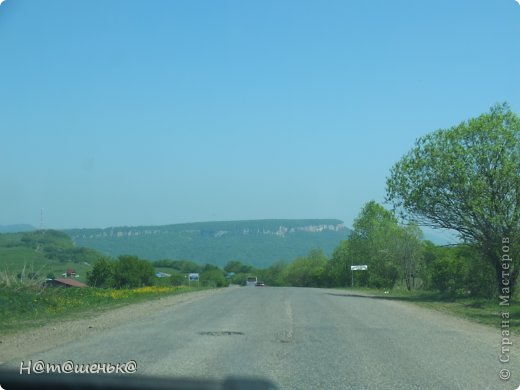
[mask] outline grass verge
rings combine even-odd
[[[34,284],[0,285],[0,334],[11,334],[25,329],[42,326],[56,319],[66,319],[75,317],[79,314],[91,313],[114,308],[120,306],[187,292],[202,290],[203,288],[180,286],[151,286],[133,289],[71,288],[61,288],[43,287],[35,283]]]
[[[367,294],[379,299],[391,300],[409,302],[428,308],[467,319],[485,325],[500,329],[502,324],[502,313],[509,313],[509,328],[515,335],[520,335],[520,302],[511,300],[508,306],[504,305],[500,305],[500,300],[482,299],[478,299],[463,297],[447,297],[437,292],[421,291],[394,290],[390,291],[386,294],[384,290],[364,288],[359,288],[355,289],[346,289],[349,291]]]

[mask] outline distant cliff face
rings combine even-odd
[[[116,256],[122,254],[134,254],[147,259],[185,259],[224,266],[227,261],[236,260],[258,266],[267,266],[278,260],[292,261],[296,257],[305,255],[312,249],[320,249],[330,255],[341,240],[346,238],[349,231],[340,220],[310,219],[308,220],[262,220],[240,221],[206,222],[158,226],[114,227],[103,229],[75,229],[66,231],[77,245],[94,248],[110,256]]]
[[[216,231],[214,226],[202,227],[198,229],[188,228],[189,229],[177,228],[181,225],[169,225],[153,227],[115,227],[103,229],[75,229],[66,231],[73,240],[79,240],[99,238],[115,238],[159,235],[174,231],[182,233],[192,234],[211,235],[216,238],[229,234],[236,235],[274,235],[282,237],[296,232],[319,233],[327,231],[339,232],[348,230],[342,222],[333,224],[316,224],[297,226],[286,226],[282,224],[274,228],[257,227],[259,228],[244,227],[232,230],[220,229]],[[205,223],[197,223],[198,226]]]
[[[250,234],[260,234],[275,235],[283,237],[284,236],[291,233],[300,232],[317,233],[325,231],[338,231],[345,230],[345,226],[341,223],[339,224],[327,224],[309,225],[294,227],[289,227],[281,225],[275,230],[264,229],[264,230],[257,229],[256,231],[252,231],[249,229],[243,229],[240,233],[245,235]],[[230,233],[227,231],[221,231],[219,232],[222,236],[222,233]]]

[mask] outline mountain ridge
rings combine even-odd
[[[37,230],[37,228],[31,225],[27,224],[13,224],[11,225],[0,225],[0,233],[12,233],[27,232]]]
[[[266,267],[279,260],[291,261],[300,256],[305,256],[311,249],[320,249],[329,256],[342,239],[346,238],[350,230],[338,219],[262,219],[257,220],[223,221],[198,222],[153,226],[125,226],[94,229],[68,229],[62,230],[72,238],[76,245],[93,248],[109,256],[117,256],[123,254],[133,254],[150,260],[167,259],[184,259],[222,266],[229,261],[236,260],[259,267]]]

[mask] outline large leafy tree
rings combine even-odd
[[[353,229],[349,238],[349,256],[352,263],[357,264],[367,264],[369,269],[355,276],[357,284],[379,287],[392,288],[398,277],[398,267],[396,262],[392,245],[398,226],[397,220],[392,213],[374,201],[370,201],[364,206],[359,215],[354,222]]]
[[[448,129],[440,129],[417,140],[414,148],[395,164],[387,181],[387,198],[405,217],[434,228],[444,228],[456,230],[463,240],[474,245],[494,267],[500,294],[504,292],[502,267],[503,241],[509,240],[510,253],[515,253],[507,271],[511,288],[515,286],[519,270],[518,266],[520,217],[520,119],[506,104],[493,106],[489,112]]]
[[[392,234],[392,238],[389,244],[396,262],[399,266],[402,279],[403,279],[408,290],[411,290],[415,288],[415,280],[421,270],[423,253],[423,245],[422,241],[423,235],[421,230],[414,222],[406,226],[400,226],[393,230]]]

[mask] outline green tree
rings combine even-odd
[[[286,285],[286,281],[284,279],[284,272],[287,267],[286,263],[282,261],[279,261],[274,263],[268,268],[264,270],[259,271],[259,280],[263,281],[269,286],[281,286]]]
[[[230,261],[224,266],[224,270],[227,272],[243,273],[247,273],[251,272],[253,267],[249,265],[244,264],[239,261]]]
[[[399,267],[401,276],[406,286],[409,291],[415,288],[415,281],[421,269],[423,247],[422,240],[423,234],[419,227],[414,223],[406,226],[400,226],[395,229],[394,228],[392,240],[388,243],[391,249],[396,263]]]
[[[91,270],[87,272],[87,282],[89,285],[94,287],[109,288],[114,286],[114,266],[113,262],[108,259],[103,257],[98,259],[93,265]]]
[[[439,252],[442,248],[436,245],[432,242],[428,240],[424,240],[422,244],[423,245],[422,254],[423,254],[422,261],[422,266],[419,271],[419,275],[421,279],[422,283],[422,288],[427,289],[432,289],[431,274],[432,276],[433,263],[439,256]]]
[[[395,255],[392,245],[398,226],[397,220],[393,214],[374,201],[370,201],[364,206],[359,215],[354,222],[353,229],[349,238],[349,251],[348,256],[351,264],[364,264],[368,265],[368,271],[357,271],[355,278],[355,284],[389,288],[392,287],[398,278],[399,273],[394,259]]]
[[[392,167],[390,176],[387,180],[387,198],[405,217],[435,228],[453,229],[458,232],[464,241],[475,246],[495,270],[495,278],[500,294],[512,294],[519,271],[518,262],[520,235],[520,118],[512,112],[507,104],[493,106],[489,112],[448,129],[441,129],[418,139],[414,148]],[[503,242],[507,244],[512,261],[506,262],[509,286],[503,286],[502,251]]]
[[[244,285],[246,284],[246,280],[249,275],[249,273],[234,273],[236,274],[232,276],[230,280],[230,283],[240,285]]]
[[[114,266],[114,276],[115,286],[118,288],[135,288],[153,284],[153,279],[155,272],[153,265],[149,262],[145,260],[142,260],[135,256],[126,255],[118,256],[118,260]]]
[[[325,285],[326,281],[325,277],[326,275],[325,271],[327,267],[328,259],[321,250],[311,250],[308,256],[299,258],[293,261],[284,271],[284,279],[289,285],[301,287],[322,287]]]
[[[438,290],[442,293],[448,296],[453,296],[460,294],[464,291],[465,280],[467,276],[468,270],[465,263],[453,257],[448,256],[444,256],[435,260],[432,265],[432,287]]]
[[[351,263],[349,259],[349,245],[350,241],[348,239],[340,242],[340,243],[333,252],[331,260],[327,263],[327,274],[328,282],[329,286],[343,286],[350,285],[351,279],[351,274],[350,267]]]
[[[485,260],[475,247],[462,244],[451,247],[435,247],[430,243],[425,244],[425,257],[424,268],[420,275],[427,275],[424,280],[426,288],[435,289],[448,296],[461,295],[468,295],[474,297],[491,298],[496,291],[494,284],[494,271],[490,263]]]
[[[162,267],[171,268],[176,270],[181,273],[200,273],[203,267],[201,265],[189,260],[175,260],[161,259],[154,262],[155,267]]]

